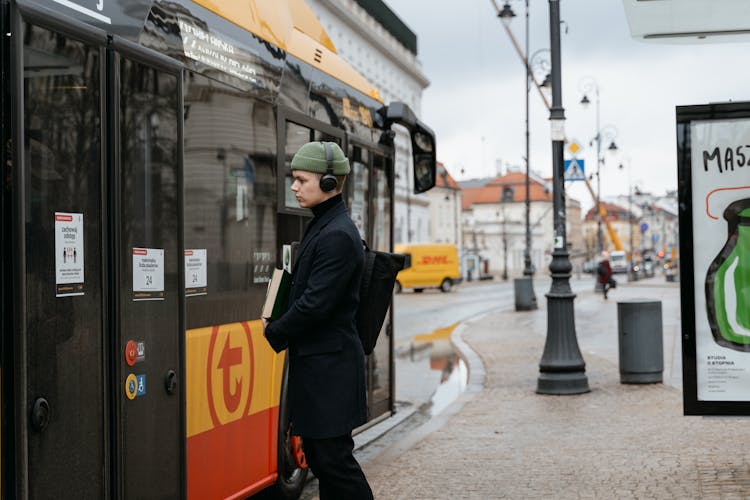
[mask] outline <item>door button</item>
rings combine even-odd
[[[138,355],[137,345],[135,341],[130,340],[126,343],[125,352],[125,358],[126,362],[129,366],[133,366],[136,363]]]
[[[177,376],[174,370],[168,370],[165,379],[165,386],[166,392],[170,395],[174,394],[177,384]]]
[[[38,398],[34,403],[31,414],[31,421],[33,429],[41,433],[46,428],[49,423],[50,417],[50,407],[48,401],[44,398]]]

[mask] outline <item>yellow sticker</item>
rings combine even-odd
[[[138,386],[137,379],[136,375],[131,373],[126,379],[125,384],[125,392],[127,397],[131,400],[135,399],[137,392]]]

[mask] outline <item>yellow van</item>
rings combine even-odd
[[[398,294],[403,288],[413,288],[415,292],[421,292],[426,288],[439,288],[443,292],[449,292],[453,286],[462,282],[462,276],[460,270],[458,254],[456,246],[452,244],[415,244],[409,245],[397,244],[393,250],[397,253],[401,253],[407,256],[406,263],[407,267],[398,273],[395,289]]]

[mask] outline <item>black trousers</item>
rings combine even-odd
[[[373,500],[373,495],[365,476],[353,454],[354,443],[350,433],[346,435],[332,438],[320,439],[303,438],[303,445],[307,463],[319,482],[320,500]]]

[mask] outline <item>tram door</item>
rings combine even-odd
[[[184,479],[183,296],[179,178],[181,155],[180,72],[157,56],[150,58],[128,44],[96,39],[95,35],[76,37],[24,22],[18,40],[22,40],[23,89],[20,164],[14,178],[24,189],[18,193],[23,219],[21,255],[26,257],[21,285],[23,330],[16,342],[25,359],[19,363],[20,399],[27,406],[16,410],[22,431],[17,438],[17,496],[24,498],[184,498]]]
[[[349,194],[348,203],[351,216],[363,239],[367,241],[371,248],[381,251],[391,251],[392,175],[391,160],[386,156],[387,152],[376,146],[368,148],[350,140],[349,147],[349,158],[352,169],[348,183]],[[367,356],[367,390],[368,414],[371,419],[377,418],[392,409],[394,396],[392,346],[392,327],[390,313],[384,323],[373,353]]]
[[[117,395],[115,413],[118,417],[116,450],[118,450],[121,497],[129,499],[165,499],[184,498],[184,451],[185,447],[183,362],[184,358],[184,262],[180,213],[181,195],[181,74],[150,64],[148,59],[137,59],[115,53],[113,66],[115,88],[119,87],[117,106],[115,170],[112,214],[115,258],[116,323],[119,333],[114,355],[116,371],[113,393]]]
[[[23,98],[22,171],[13,171],[15,184],[24,183],[20,209],[25,212],[24,248],[18,254],[25,257],[25,333],[16,341],[25,344],[25,359],[19,362],[21,384],[25,385],[26,408],[17,408],[17,417],[27,438],[16,446],[21,457],[19,471],[26,461],[27,477],[19,479],[18,498],[53,498],[63,493],[78,498],[106,497],[107,488],[105,472],[107,438],[106,409],[107,379],[106,351],[109,333],[105,327],[105,283],[103,205],[103,118],[102,100],[104,51],[101,47],[57,34],[41,27],[25,24],[19,40],[23,40]]]

